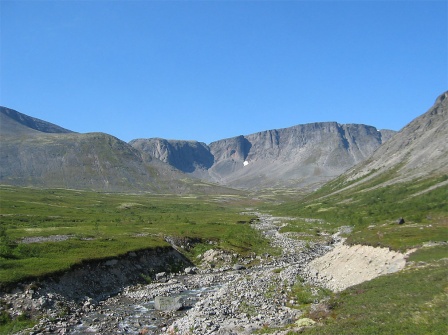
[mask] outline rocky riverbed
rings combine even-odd
[[[326,262],[318,262],[319,257],[329,253],[335,263],[351,252],[350,248],[340,249],[341,241],[337,234],[330,236],[325,244],[307,244],[288,234],[278,232],[291,218],[278,218],[259,213],[251,213],[260,219],[252,223],[252,227],[268,237],[272,244],[283,251],[277,256],[267,255],[245,258],[212,249],[201,255],[199,268],[190,267],[177,274],[158,273],[154,283],[122,286],[117,292],[108,292],[89,297],[80,292],[72,292],[78,287],[70,280],[60,280],[44,287],[34,287],[30,284],[2,296],[3,306],[11,314],[38,311],[47,315],[34,328],[18,334],[211,334],[249,334],[266,327],[277,329],[276,333],[281,334],[311,324],[312,320],[302,318],[300,305],[291,294],[291,287],[299,280],[305,279],[313,284],[331,287],[330,283],[336,279],[338,289],[342,287],[347,274],[340,278],[333,276],[322,270],[328,267]],[[131,255],[134,261],[128,264],[128,260],[111,261],[88,271],[95,277],[94,271],[117,271],[121,270],[131,272],[138,263],[137,258],[151,262],[153,254]],[[156,309],[155,302],[159,297],[171,297],[183,307],[163,310]],[[188,263],[172,251],[168,260],[176,259],[186,267]],[[346,252],[328,253],[335,248]],[[377,261],[375,271],[382,274]],[[156,257],[159,268],[162,257]],[[100,286],[108,287],[108,283],[102,281]],[[97,276],[106,281],[105,274]],[[401,258],[394,254],[390,257]],[[364,254],[363,259],[369,258]]]

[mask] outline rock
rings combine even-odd
[[[165,311],[177,311],[183,308],[183,304],[181,298],[179,297],[174,298],[172,297],[166,297],[157,296],[154,300],[154,307],[156,310]]]
[[[312,124],[298,125],[287,128],[263,131],[246,136],[242,135],[213,142],[208,145],[195,141],[189,141],[169,140],[157,138],[132,140],[130,143],[133,147],[146,155],[159,159],[186,173],[194,175],[199,172],[203,179],[214,182],[228,180],[225,186],[235,186],[239,188],[254,188],[292,186],[291,181],[300,181],[296,185],[301,187],[325,181],[330,177],[336,176],[369,156],[388,138],[392,135],[393,131],[380,131],[370,126],[354,124],[341,125],[335,122],[321,122]],[[316,167],[322,167],[316,172]],[[314,150],[317,146],[321,150]],[[269,173],[276,170],[275,174]],[[258,178],[264,174],[264,178]]]
[[[241,270],[245,270],[246,268],[246,267],[240,264],[234,264],[233,267],[234,270],[239,270],[237,271]]]
[[[196,274],[196,270],[198,270],[194,267],[187,267],[187,269],[186,267],[184,271],[185,273],[185,274],[189,275]]]
[[[105,262],[105,265],[108,266],[113,266],[117,264],[118,262],[118,260],[116,259],[111,259],[113,260],[109,260]]]
[[[165,282],[167,281],[167,276],[166,272],[159,272],[161,273],[157,273],[155,277],[156,281]]]
[[[203,254],[202,259],[205,261],[209,262],[213,262],[215,259],[216,254],[217,256],[218,251],[213,249],[209,249]]]

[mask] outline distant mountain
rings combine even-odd
[[[339,178],[340,182],[348,187],[353,187],[371,181],[379,181],[376,187],[424,178],[448,175],[448,92],[444,92],[436,99],[435,103],[427,112],[413,120],[376,151],[373,155],[363,162],[349,170]]]
[[[127,192],[186,193],[206,193],[235,192],[220,188],[188,178],[178,170],[158,160],[142,154],[127,143],[107,134],[99,133],[78,134],[44,121],[30,117],[16,111],[0,106],[0,183],[21,186],[54,187],[82,189],[90,189],[102,191]]]
[[[209,147],[204,143],[193,141],[169,140],[158,138],[154,138],[152,139],[139,139],[131,141],[130,144],[148,157],[154,157],[184,172],[194,174],[194,171],[208,169],[214,164],[214,158],[210,151]]]
[[[358,124],[339,124],[335,122],[327,122],[298,125],[289,128],[270,130],[221,140],[207,144],[195,141],[169,140],[157,138],[139,139],[126,143],[112,136],[101,133],[79,134],[50,123],[30,117],[5,107],[0,107],[0,183],[28,186],[83,188],[108,191],[134,191],[178,193],[194,192],[201,193],[237,192],[218,188],[215,183],[227,187],[256,190],[266,188],[298,188],[310,191],[317,188],[328,180],[335,180],[339,186],[347,188],[375,179],[387,184],[414,179],[448,174],[448,91],[439,96],[434,105],[429,111],[411,122],[398,133]]]
[[[74,133],[71,131],[66,129],[45,121],[25,115],[14,110],[4,107],[0,107],[0,134],[5,135],[9,134],[11,135],[15,135],[23,133],[27,134],[31,134],[34,130],[38,132],[49,133]]]
[[[237,188],[259,189],[269,187],[315,187],[339,175],[356,164],[366,159],[382,144],[388,140],[395,132],[388,130],[380,131],[370,126],[355,124],[342,125],[335,122],[324,122],[301,125],[282,129],[270,130],[249,135],[220,140],[207,145],[199,142],[167,140],[158,138],[133,140],[129,143],[138,150],[163,161],[190,175],[206,180]]]

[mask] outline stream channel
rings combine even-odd
[[[247,269],[240,265],[236,267],[229,263],[219,268],[210,268],[210,263],[207,270],[198,270],[197,274],[168,276],[166,281],[128,287],[124,288],[119,294],[103,301],[86,301],[78,311],[46,326],[47,332],[35,334],[133,334],[251,334],[256,330],[266,326],[282,328],[294,322],[301,314],[300,310],[289,307],[295,303],[288,294],[288,289],[296,280],[298,275],[311,260],[328,252],[333,246],[316,244],[312,247],[304,247],[305,242],[293,237],[289,234],[279,233],[279,229],[292,218],[278,218],[267,214],[250,213],[259,217],[259,221],[251,226],[270,240],[272,245],[282,250],[281,255],[275,256],[267,255],[257,256],[259,264]],[[155,297],[181,298],[183,308],[177,311],[161,311],[155,309]],[[255,258],[238,260],[243,264],[255,261]]]
[[[219,289],[222,285],[214,284],[213,286],[205,287],[183,291],[169,295],[174,298],[180,297],[184,306],[180,311],[166,312],[156,310],[154,306],[154,299],[138,301],[124,294],[114,297],[102,302],[93,310],[83,315],[78,324],[73,326],[68,329],[68,333],[77,335],[88,334],[103,334],[107,328],[114,328],[116,334],[155,334],[165,330],[167,326],[175,319],[181,318],[197,301],[210,293]]]

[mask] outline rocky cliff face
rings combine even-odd
[[[141,139],[132,141],[131,145],[137,149],[174,166],[182,171],[198,177],[225,185],[238,188],[291,187],[317,185],[335,177],[354,165],[364,160],[369,156],[395,132],[391,131],[379,131],[375,128],[370,126],[355,124],[342,125],[335,122],[326,122],[301,125],[288,128],[266,131],[244,136],[239,136],[214,142],[207,146],[203,143],[182,141],[175,141],[156,139]]]
[[[214,158],[206,144],[195,141],[191,141],[169,140],[157,138],[147,140],[139,139],[130,142],[131,145],[149,157],[154,157],[184,172],[191,173],[197,170],[206,169],[210,168],[213,164]]]

